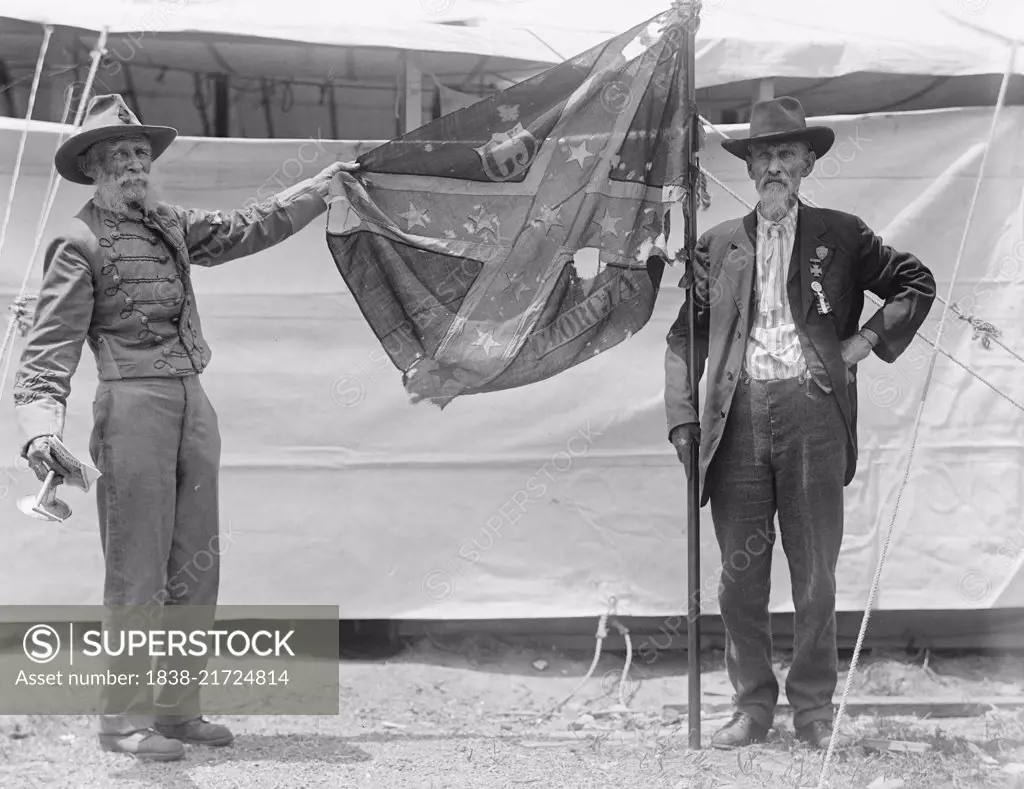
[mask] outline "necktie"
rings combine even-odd
[[[781,232],[781,228],[779,224],[774,223],[768,226],[768,233],[769,237],[765,257],[765,263],[768,274],[765,290],[762,296],[762,310],[777,320],[779,316],[774,314],[782,310],[780,289],[778,285],[783,256]]]

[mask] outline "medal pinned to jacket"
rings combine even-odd
[[[811,259],[811,264],[810,268],[812,277],[812,281],[810,287],[814,294],[817,310],[820,315],[827,315],[831,313],[832,309],[825,294],[821,279],[823,272],[822,263],[828,254],[828,248],[823,246],[818,246],[815,250],[816,257]]]

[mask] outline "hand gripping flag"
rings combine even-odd
[[[673,9],[535,77],[432,122],[361,157],[357,174],[340,173],[333,184],[328,217],[328,244],[342,277],[416,403],[424,398],[443,408],[456,396],[518,387],[551,377],[622,342],[646,325],[652,313],[665,265],[668,212],[673,202],[689,198],[684,187],[694,108],[686,101],[686,29],[696,18],[688,4],[678,1]],[[581,277],[576,265],[588,254],[597,264],[594,276]]]

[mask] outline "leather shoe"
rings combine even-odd
[[[110,752],[129,754],[142,761],[174,761],[182,759],[185,754],[183,744],[178,740],[165,737],[152,729],[143,729],[132,732],[124,733],[103,733],[99,735],[99,742],[102,750]]]
[[[815,748],[822,750],[827,750],[831,741],[833,730],[833,722],[822,720],[814,720],[804,726],[797,728],[796,732],[797,738]],[[836,748],[841,749],[852,745],[852,738],[840,731],[836,738]]]
[[[204,718],[200,717],[179,724],[156,724],[155,727],[157,731],[167,737],[190,744],[212,746],[227,746],[233,742],[234,736],[226,726],[211,723]]]
[[[716,732],[712,738],[711,743],[712,747],[723,749],[730,749],[745,746],[757,742],[762,742],[766,738],[769,728],[755,721],[747,712],[736,712],[730,722]]]

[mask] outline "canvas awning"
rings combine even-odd
[[[291,0],[286,4],[232,0],[171,0],[150,4],[110,0],[72,6],[56,0],[11,0],[0,4],[0,42],[7,57],[31,62],[38,47],[41,22],[76,30],[81,49],[90,48],[96,36],[87,32],[110,26],[110,55],[141,64],[230,74],[322,79],[328,74],[350,73],[363,79],[393,79],[397,50],[414,52],[423,71],[443,79],[485,73],[517,80],[565,59],[668,7],[669,0],[635,0],[629,3],[569,0],[553,3],[543,0],[383,0],[370,4],[346,4],[343,12],[311,0]],[[1024,36],[1021,5],[1017,0],[866,0],[855,4],[801,0],[771,5],[759,0],[705,0],[698,39],[697,86],[711,105],[744,107],[758,82],[774,78],[774,92],[798,95],[811,113],[901,110],[993,103],[1013,35]],[[1009,87],[1008,104],[1024,103],[1024,78],[1018,76]],[[1024,76],[1024,49],[1017,54],[1014,72]]]

